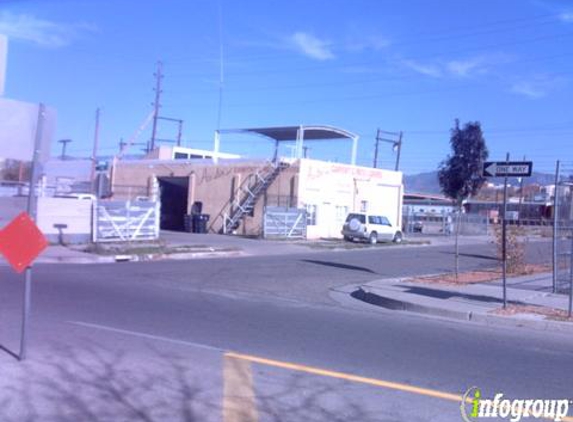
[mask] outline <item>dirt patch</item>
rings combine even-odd
[[[531,314],[544,316],[547,319],[560,321],[573,322],[573,318],[568,317],[568,312],[564,310],[547,307],[536,306],[532,305],[509,305],[506,309],[500,308],[491,312],[495,314],[502,315]]]
[[[434,284],[445,285],[463,285],[495,281],[502,278],[502,273],[501,269],[492,269],[488,270],[471,271],[459,273],[457,280],[454,273],[448,273],[436,275],[416,277],[403,280],[408,282]],[[508,277],[514,277],[550,272],[551,270],[551,266],[538,264],[527,264],[522,271],[518,273],[508,274]]]
[[[103,256],[126,255],[166,255],[188,253],[217,252],[226,252],[239,251],[241,248],[231,247],[212,247],[200,244],[194,245],[188,245],[168,246],[161,242],[150,242],[146,243],[142,242],[117,242],[119,243],[101,244],[92,244],[76,250],[89,253]]]

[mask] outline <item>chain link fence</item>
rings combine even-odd
[[[464,235],[488,235],[491,225],[488,217],[474,214],[465,214],[458,215],[455,213],[448,213],[434,214],[419,212],[406,212],[403,216],[403,231],[406,233],[421,233],[431,235],[442,235],[447,236],[454,235],[456,228],[456,224],[459,224],[459,234]]]
[[[554,196],[555,200],[554,205],[554,289],[557,293],[565,293],[571,295],[573,283],[573,162],[558,162],[556,168],[555,189]]]

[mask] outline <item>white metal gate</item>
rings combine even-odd
[[[99,202],[94,202],[92,221],[92,238],[94,242],[132,241],[141,240],[154,240],[159,238],[160,222],[160,205],[159,201],[103,201]]]
[[[265,207],[263,227],[263,238],[278,238],[301,239],[306,239],[306,229],[307,221],[306,210],[296,208],[274,207]]]

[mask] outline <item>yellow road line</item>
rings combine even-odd
[[[464,399],[462,395],[454,394],[432,389],[417,387],[411,385],[360,376],[302,365],[298,364],[280,361],[249,355],[232,352],[227,352],[225,357],[285,369],[317,375],[380,387],[431,397],[460,403]],[[565,422],[573,422],[573,417],[566,416],[561,420]],[[466,398],[466,403],[472,403],[471,398]]]
[[[382,380],[354,375],[291,363],[279,361],[231,352],[225,354],[226,357],[231,357],[237,359],[290,370],[334,378],[365,384],[397,390],[447,400],[454,401],[460,403],[463,399],[462,395],[449,393],[431,389],[417,387],[405,384]]]
[[[223,369],[224,388],[223,397],[223,422],[258,422],[258,414],[255,401],[251,364],[248,360],[236,358],[227,354],[224,356]]]

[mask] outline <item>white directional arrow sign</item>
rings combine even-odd
[[[527,177],[531,176],[532,170],[532,162],[528,161],[521,162],[485,162],[483,169],[483,177],[502,177],[506,176],[511,177]]]

